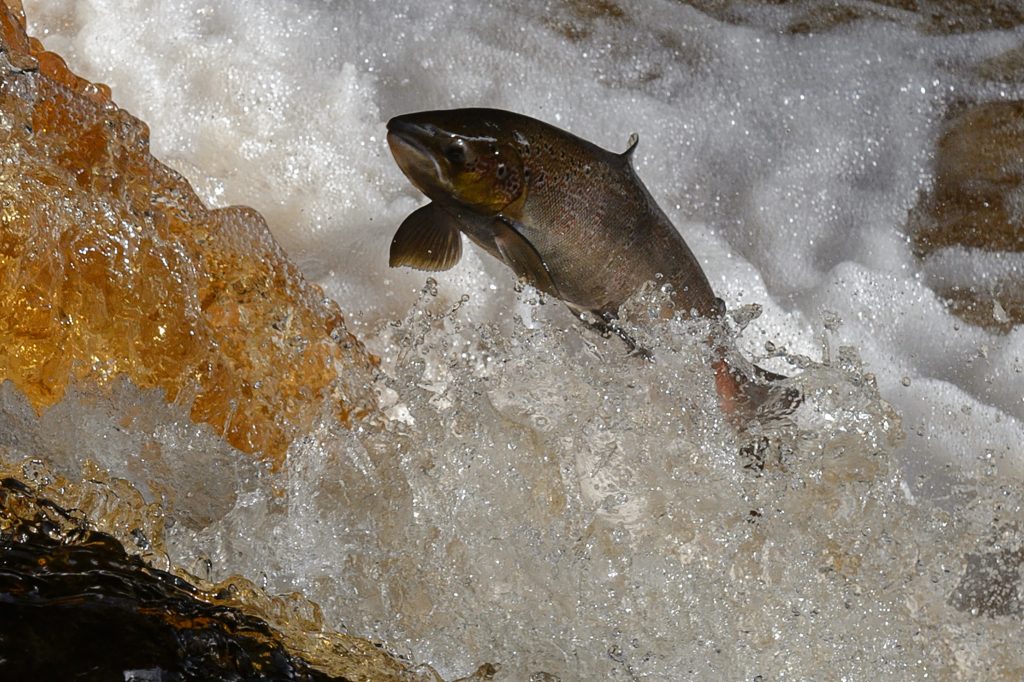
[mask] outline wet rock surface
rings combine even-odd
[[[369,387],[374,361],[346,328],[341,312],[287,260],[257,213],[244,207],[206,210],[185,179],[149,155],[147,127],[111,102],[109,89],[74,76],[61,59],[25,35],[20,13],[0,4],[0,309],[0,377],[10,379],[39,411],[61,400],[70,382],[103,384],[122,374],[141,388],[160,388],[168,399],[188,406],[195,421],[207,423],[241,451],[265,455],[280,465],[289,442],[307,429],[326,403],[343,424],[368,416],[376,408]]]
[[[3,441],[42,454],[25,468],[5,469],[0,486],[0,673],[4,679],[261,680],[422,679],[369,641],[331,631],[310,603],[294,608],[241,579],[206,585],[174,566],[164,552],[162,533],[167,494],[156,482],[177,460],[162,455],[197,433],[196,455],[209,457],[208,481],[214,488],[180,491],[183,500],[198,492],[196,513],[181,509],[167,524],[193,524],[236,503],[234,488],[223,489],[236,459],[254,455],[246,471],[282,467],[289,444],[316,420],[343,428],[373,417],[377,406],[369,385],[377,362],[347,330],[342,313],[288,261],[257,212],[243,207],[207,210],[185,179],[149,155],[147,126],[113,104],[108,87],[76,77],[60,58],[26,35],[19,3],[0,4],[0,320],[0,381],[4,381]],[[60,415],[69,403],[102,406],[124,390],[156,400],[145,407],[139,401],[106,426],[110,434],[131,439],[139,423],[148,436],[124,446],[129,462],[151,486],[142,494],[125,481],[106,485],[88,460],[104,448],[90,448],[106,438],[91,417]],[[168,409],[183,418],[173,444],[158,442],[168,423],[153,424],[153,416]],[[34,440],[27,424],[48,422],[61,443]],[[42,472],[58,460],[75,479],[56,479]],[[0,461],[21,458],[4,450]]]
[[[54,538],[52,515],[67,516],[67,512],[44,500],[32,500],[27,488],[12,478],[0,482],[0,504],[6,512],[15,503],[38,505],[38,513],[33,519],[12,519],[5,515],[0,533],[0,653],[0,674],[8,679],[124,679],[128,680],[259,679],[324,681],[345,679],[328,676],[287,653],[267,624],[236,610],[204,601],[211,598],[178,577],[152,568],[139,559],[128,556],[114,537],[82,528],[71,537]]]
[[[795,34],[827,32],[861,19],[893,21],[912,26],[925,33],[934,34],[956,34],[982,30],[1006,30],[1024,24],[1024,8],[1012,0],[883,0],[872,2],[818,2],[814,0],[755,0],[680,0],[720,20],[741,25],[770,26],[777,30]]]
[[[935,180],[932,190],[925,195],[911,216],[910,229],[916,254],[925,261],[930,286],[947,301],[955,313],[967,321],[991,329],[1005,332],[1024,321],[1024,272],[1021,268],[1024,240],[1024,101],[1001,101],[963,107],[948,120],[935,154]],[[987,252],[991,266],[979,273],[957,266],[958,257],[969,251]]]
[[[212,586],[185,574],[153,567],[162,545],[158,518],[146,516],[145,507],[108,508],[109,517],[98,514],[107,502],[127,502],[133,491],[122,482],[93,481],[81,487],[51,478],[39,461],[27,461],[21,470],[5,468],[0,475],[0,678],[13,679],[235,680],[327,681],[332,680],[414,681],[428,678],[405,670],[406,666],[358,638],[324,632],[309,639],[336,653],[329,659],[300,643],[302,626],[310,626],[279,601],[276,607],[254,612],[258,602],[252,586],[238,580]],[[47,493],[77,498],[82,508],[67,510],[51,500]],[[305,649],[327,673],[292,652]],[[121,538],[95,528],[106,522],[120,531]]]

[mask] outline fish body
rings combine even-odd
[[[389,120],[387,141],[401,170],[432,201],[409,216],[397,231],[391,246],[390,265],[440,271],[451,267],[461,258],[461,233],[536,287],[564,301],[576,313],[589,312],[600,329],[613,329],[619,307],[648,281],[668,283],[675,308],[688,316],[718,319],[726,312],[695,256],[634,171],[631,160],[637,137],[633,136],[625,152],[614,153],[549,124],[515,113],[491,109],[463,109],[414,113]],[[749,413],[771,397],[763,382],[780,377],[755,367],[748,373],[738,369],[720,346],[713,345],[717,389],[727,414]]]
[[[645,283],[657,279],[672,286],[677,306],[685,312],[705,317],[720,316],[724,309],[691,250],[635,173],[630,160],[635,142],[623,153],[611,152],[558,128],[526,116],[493,109],[464,109],[420,113],[397,117],[388,123],[388,140],[398,164],[420,190],[433,200],[429,218],[437,231],[441,222],[450,223],[443,231],[459,230],[537,287],[565,301],[575,312],[586,311],[605,321],[614,318],[620,306]],[[392,265],[406,264],[425,269],[451,267],[453,259],[427,260],[420,254],[410,254],[400,229],[392,248]],[[460,193],[459,178],[460,164],[486,176],[497,190],[483,202],[472,181],[466,183],[470,191]]]

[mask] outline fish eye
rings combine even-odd
[[[504,179],[507,174],[507,168],[505,163],[501,163],[497,165],[496,174],[498,179]]]
[[[443,151],[444,156],[451,162],[455,164],[460,164],[464,162],[466,158],[466,153],[463,144],[461,140],[456,140],[445,147]]]

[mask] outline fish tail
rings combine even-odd
[[[723,355],[711,364],[715,372],[715,384],[721,408],[728,418],[736,424],[741,425],[755,418],[775,418],[791,414],[801,403],[804,397],[799,389],[790,385],[779,385],[778,382],[788,378],[751,364],[749,373],[731,362]]]

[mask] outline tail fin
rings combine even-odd
[[[727,416],[735,425],[740,426],[753,419],[772,419],[791,414],[803,401],[802,391],[793,386],[781,386],[776,383],[787,378],[754,365],[749,365],[749,372],[733,364],[724,356],[714,362],[716,390],[719,396],[720,405]]]

